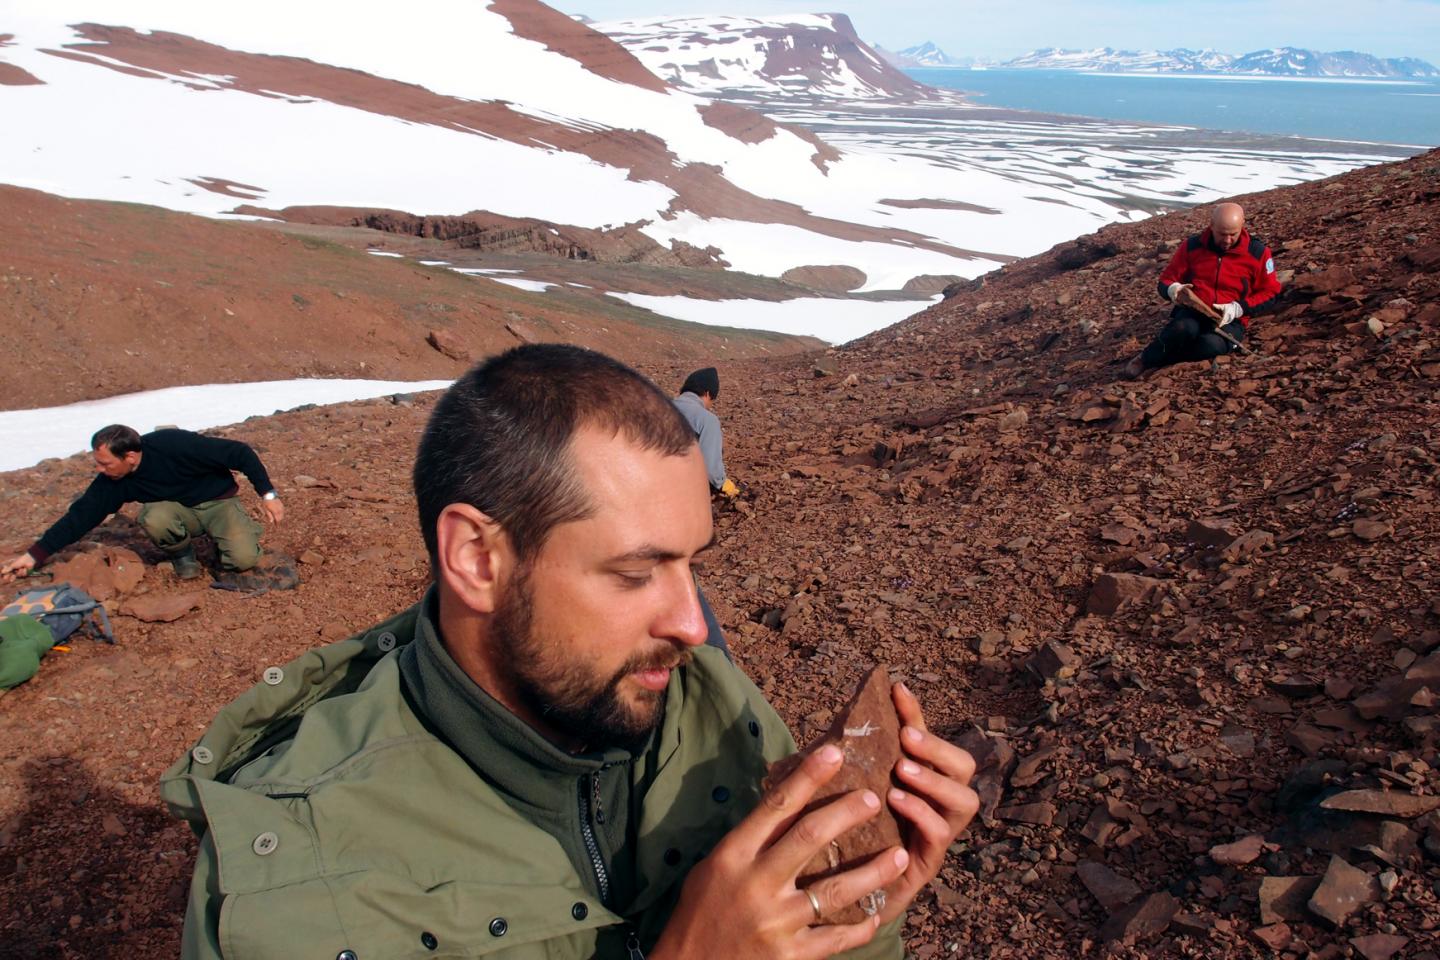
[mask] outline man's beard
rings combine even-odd
[[[494,611],[492,629],[509,661],[500,665],[509,671],[513,688],[524,704],[548,725],[591,751],[616,747],[633,753],[643,748],[661,718],[665,691],[638,690],[639,701],[627,706],[618,690],[626,675],[645,669],[672,669],[690,662],[692,651],[675,647],[632,656],[609,678],[598,678],[585,663],[571,659],[534,632],[533,597],[528,568],[518,572],[513,588]]]

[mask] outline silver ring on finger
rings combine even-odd
[[[815,921],[819,923],[822,919],[822,909],[820,901],[818,897],[813,890],[807,888],[803,891],[808,898],[813,911]]]

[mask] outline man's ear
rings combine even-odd
[[[436,522],[439,575],[452,594],[466,607],[475,613],[489,614],[494,612],[498,604],[501,587],[512,572],[514,559],[511,543],[499,524],[473,506],[458,503],[445,506]]]

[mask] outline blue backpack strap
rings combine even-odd
[[[1250,240],[1248,250],[1251,257],[1257,261],[1263,261],[1265,252],[1267,245],[1261,240],[1252,236]]]

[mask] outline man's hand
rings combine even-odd
[[[1174,282],[1169,285],[1167,289],[1167,296],[1173,302],[1179,302],[1178,298],[1182,290],[1191,289],[1191,285],[1178,282]]]
[[[692,870],[685,881],[678,904],[650,956],[651,960],[819,960],[870,942],[881,921],[873,916],[855,924],[812,926],[820,915],[854,903],[871,891],[905,885],[910,855],[898,847],[887,849],[860,866],[809,885],[808,890],[797,888],[795,880],[814,855],[843,833],[878,814],[881,800],[869,791],[853,791],[801,816],[817,789],[832,778],[842,765],[842,752],[832,744],[807,757],[797,770],[767,793],[759,805]]]
[[[1214,304],[1215,310],[1219,312],[1221,317],[1221,325],[1227,325],[1239,319],[1243,314],[1243,305],[1237,302],[1231,302],[1223,304]]]
[[[280,499],[261,499],[261,508],[268,522],[278,524],[283,520],[285,511],[283,503]]]
[[[719,493],[727,498],[734,499],[739,493],[739,488],[731,479],[727,477],[720,488]]]
[[[919,890],[937,876],[951,843],[969,824],[979,809],[979,797],[969,785],[975,771],[975,762],[968,752],[928,732],[918,700],[902,682],[892,688],[892,696],[901,725],[901,745],[907,756],[896,765],[896,776],[911,792],[892,788],[886,797],[894,813],[910,822],[909,863],[903,875],[886,890],[886,906],[879,917],[883,924],[901,915]]]
[[[0,568],[0,583],[9,583],[20,577],[27,576],[36,565],[36,560],[30,553],[26,552],[7,561]]]

